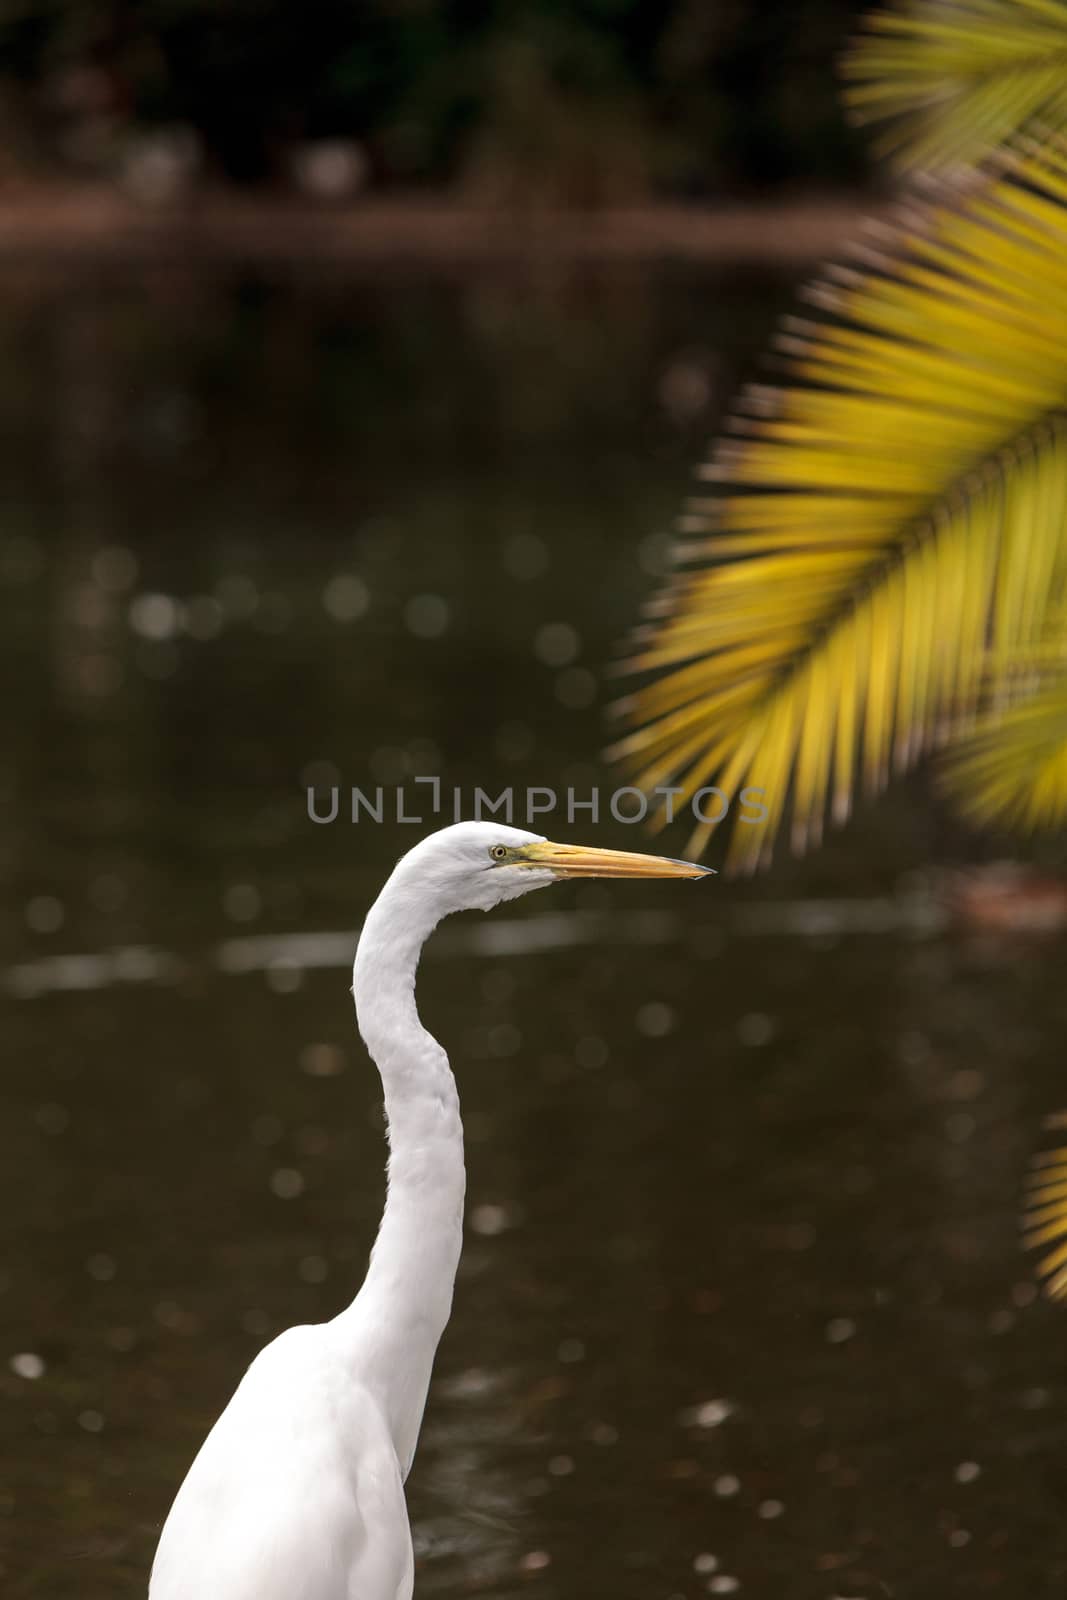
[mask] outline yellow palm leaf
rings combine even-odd
[[[946,762],[946,780],[957,805],[969,819],[981,824],[997,824],[1025,830],[1061,825],[1067,817],[1067,671],[1033,690],[1027,697],[986,713],[949,753]]]
[[[1062,128],[1067,122],[1067,0],[902,0],[870,12],[844,55],[845,101],[857,121],[884,124],[877,147],[902,167],[935,170],[957,163],[975,163],[1028,128]]]
[[[858,779],[872,793],[950,733],[979,702],[989,669],[1035,647],[1067,585],[1067,154],[1035,153],[958,210],[914,216],[881,239],[878,254],[815,285],[810,294],[822,317],[788,324],[781,344],[790,379],[782,389],[748,391],[733,426],[738,438],[720,446],[703,475],[715,489],[692,503],[682,525],[678,571],[655,602],[626,667],[650,676],[623,705],[634,730],[613,749],[647,789],[670,782],[690,796],[704,786],[763,788],[767,823],[734,830],[728,865],[750,871],[766,860],[782,817],[790,810],[795,849],[817,838],[827,805],[837,821],[847,816]],[[704,848],[710,829],[700,826],[690,847]]]
[[[1045,1293],[1055,1299],[1067,1298],[1067,1147],[1042,1152],[1033,1162],[1022,1214],[1023,1242],[1024,1248],[1042,1248],[1052,1245],[1037,1263],[1037,1273],[1044,1281]],[[1048,1127],[1062,1127],[1067,1119],[1060,1115],[1048,1119]]]

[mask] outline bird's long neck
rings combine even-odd
[[[336,1324],[358,1367],[355,1376],[373,1392],[382,1406],[405,1475],[413,1456],[437,1345],[450,1315],[454,1281],[461,1250],[465,1178],[462,1128],[456,1084],[444,1051],[420,1024],[414,997],[415,974],[420,951],[436,920],[394,876],[366,918],[354,967],[354,992],[359,1028],[382,1079],[389,1141],[388,1187],[384,1213],[363,1287]]]

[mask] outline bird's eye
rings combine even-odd
[[[505,860],[508,855],[508,848],[500,844],[490,847],[489,853],[492,859],[499,862]]]

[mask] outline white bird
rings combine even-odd
[[[409,1600],[413,1586],[413,1555],[403,1487],[414,1455],[436,1349],[449,1316],[461,1244],[465,1180],[462,1127],[456,1085],[444,1049],[422,1028],[414,1002],[415,972],[423,944],[442,917],[468,908],[485,910],[559,879],[597,877],[702,877],[708,869],[657,857],[549,843],[538,835],[486,822],[467,822],[429,835],[400,860],[364,922],[355,959],[353,989],[360,1032],[382,1078],[390,1148],[386,1204],[364,1282],[352,1303],[328,1323],[290,1328],[256,1357],[191,1465],[162,1530],[149,1584],[149,1600]]]

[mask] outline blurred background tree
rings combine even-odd
[[[30,171],[107,173],[121,166],[131,141],[177,134],[209,174],[247,185],[290,176],[294,151],[323,140],[357,147],[360,178],[379,186],[457,184],[486,196],[589,202],[657,193],[691,196],[793,182],[836,184],[860,181],[866,168],[860,143],[845,132],[832,92],[833,54],[856,9],[854,0],[800,0],[791,6],[767,6],[751,0],[422,0],[320,0],[313,13],[288,0],[10,0],[0,21],[0,110],[10,166]]]

